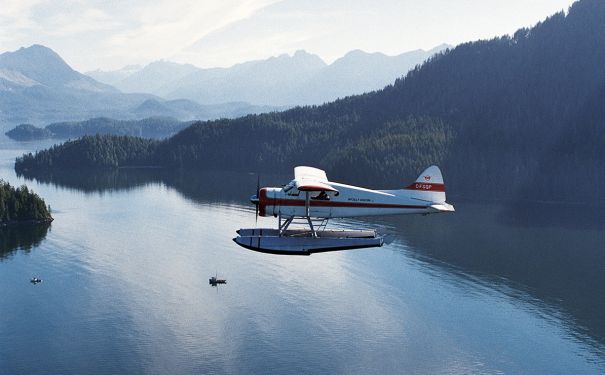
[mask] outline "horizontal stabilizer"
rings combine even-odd
[[[442,203],[432,204],[430,207],[438,211],[443,212],[454,212],[455,210],[453,205],[444,202]]]

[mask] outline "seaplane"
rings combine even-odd
[[[278,219],[277,228],[242,228],[235,232],[239,235],[232,240],[246,249],[273,254],[306,255],[322,252],[375,247],[383,246],[384,239],[376,230],[326,229],[328,221],[332,219],[387,215],[448,213],[456,211],[452,205],[446,202],[445,187],[441,171],[437,166],[431,166],[422,172],[415,182],[397,190],[375,190],[329,181],[324,170],[306,166],[299,166],[294,168],[294,179],[282,187],[262,187],[257,182],[257,193],[249,199],[256,207],[256,218],[273,216]]]

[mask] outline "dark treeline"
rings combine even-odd
[[[30,191],[25,185],[17,188],[13,187],[6,182],[0,180],[0,226],[22,223],[40,223],[52,221],[50,209],[38,195]]]
[[[236,119],[196,123],[170,138],[157,144],[149,159],[160,165],[175,168],[291,172],[293,166],[304,164],[324,168],[332,179],[378,187],[395,187],[410,183],[425,166],[436,163],[442,167],[449,193],[470,198],[499,199],[520,199],[604,202],[600,192],[605,191],[605,165],[601,150],[605,149],[605,42],[605,3],[601,0],[582,0],[575,3],[567,13],[558,13],[531,28],[518,30],[514,35],[464,44],[438,55],[383,90],[346,98],[320,106],[297,108],[282,112],[248,116]],[[46,168],[51,167],[42,154],[29,159],[34,164]]]
[[[92,168],[116,168],[122,166],[141,166],[158,165],[155,157],[158,141],[134,137],[109,135],[97,135],[93,136],[85,136],[77,140],[66,142],[60,145],[56,145],[46,150],[38,151],[35,155],[30,153],[16,159],[15,169],[19,173],[33,172],[58,168],[64,171],[75,169]]]
[[[138,120],[118,120],[102,117],[82,121],[60,122],[50,124],[43,128],[39,128],[29,124],[22,124],[7,132],[6,135],[13,139],[20,141],[25,141],[47,139],[51,138],[62,139],[76,138],[88,135],[104,134],[125,135],[149,138],[165,138],[175,134],[179,131],[192,124],[192,122],[184,122],[168,117],[154,117]]]

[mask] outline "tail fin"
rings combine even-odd
[[[404,188],[410,192],[412,198],[433,203],[434,208],[439,211],[453,211],[454,207],[446,203],[445,185],[442,174],[439,168],[433,165],[429,167],[421,173],[415,182]]]
[[[444,191],[444,183],[442,174],[440,170],[437,166],[433,165],[424,170],[419,176],[415,182],[417,184],[423,184],[430,185],[433,186],[425,189],[430,190],[436,189],[440,191]]]
[[[442,193],[443,198],[436,201],[445,201],[445,187],[442,175],[440,169],[436,166],[430,166],[421,173],[415,182],[404,188],[407,190],[413,190],[421,192],[434,193]]]

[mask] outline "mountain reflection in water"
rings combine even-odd
[[[605,345],[605,297],[605,254],[602,250],[605,242],[605,232],[602,228],[605,222],[605,211],[599,208],[576,205],[535,203],[494,205],[459,202],[454,201],[457,210],[454,215],[429,217],[431,221],[416,217],[386,217],[378,220],[389,232],[397,233],[412,250],[406,254],[428,263],[500,290],[509,296],[527,301],[549,311],[555,315],[566,314],[576,330],[593,338],[601,345]]]

